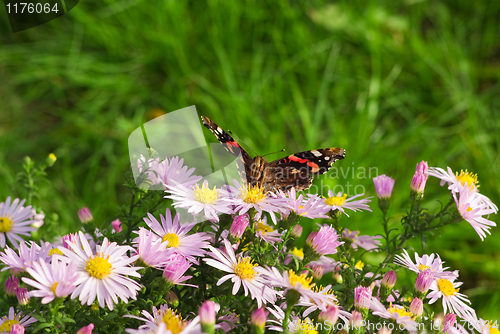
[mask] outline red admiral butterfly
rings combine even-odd
[[[251,186],[256,186],[263,187],[265,192],[270,191],[284,190],[285,191],[293,187],[297,190],[301,190],[308,189],[312,183],[313,176],[317,174],[323,174],[327,172],[335,161],[344,159],[345,155],[345,150],[341,148],[329,148],[307,151],[294,154],[281,159],[276,160],[269,163],[263,156],[257,156],[253,158],[227,133],[209,119],[207,117],[201,116],[204,126],[208,128],[213,133],[228,152],[237,157],[241,156],[242,161],[238,161],[238,167],[240,174]],[[242,176],[243,168],[246,176]]]

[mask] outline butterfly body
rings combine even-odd
[[[232,137],[213,122],[206,117],[201,116],[203,123],[217,138],[227,151],[238,158],[237,163],[240,176],[251,186],[258,186],[264,188],[265,191],[287,190],[293,187],[297,190],[305,190],[311,186],[314,175],[326,173],[334,162],[345,158],[345,150],[341,148],[327,148],[301,152],[270,162],[262,156],[251,157]]]

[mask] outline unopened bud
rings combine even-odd
[[[9,276],[6,281],[5,286],[6,292],[8,296],[16,296],[16,289],[18,289],[20,287],[18,278],[14,276]]]
[[[423,313],[423,301],[419,298],[414,298],[411,303],[409,309],[413,316],[418,317],[420,317]]]

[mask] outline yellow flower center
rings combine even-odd
[[[418,270],[419,269],[423,271],[425,271],[427,269],[431,269],[431,268],[430,266],[426,266],[426,265],[421,264],[418,266]]]
[[[262,235],[264,235],[269,232],[273,232],[273,228],[261,222],[257,222],[257,231],[255,232],[262,232]]]
[[[49,255],[52,256],[53,254],[64,255],[64,253],[60,250],[58,248],[54,248],[49,251]]]
[[[407,311],[403,308],[397,308],[392,306],[392,302],[387,310],[392,314],[395,313],[399,314],[399,316],[407,316],[411,317],[412,315],[412,313]]]
[[[90,258],[90,260],[86,262],[85,270],[89,273],[89,275],[96,278],[101,280],[111,274],[112,265],[108,262],[109,256],[105,258],[102,254],[98,253],[94,258]]]
[[[477,174],[473,174],[470,172],[461,170],[460,174],[459,175],[457,171],[456,174],[457,181],[458,181],[463,185],[468,184],[469,188],[473,189],[479,187],[477,178]]]
[[[13,222],[9,217],[9,216],[5,217],[0,217],[0,233],[4,233],[8,232],[12,230]]]
[[[317,332],[316,327],[310,320],[300,320],[298,324],[297,325],[300,333],[303,334],[318,334],[318,330]]]
[[[299,248],[295,248],[290,251],[290,252],[300,260],[302,260],[304,257],[304,253],[302,248],[298,249]]]
[[[55,282],[51,289],[50,289],[55,295],[55,292],[59,283],[60,282]]]
[[[187,323],[182,319],[180,315],[176,314],[172,309],[168,309],[163,316],[161,320],[163,322],[166,324],[166,329],[170,331],[173,334],[177,334],[181,332],[187,325]]]
[[[355,268],[360,269],[358,270],[362,270],[364,267],[364,263],[362,261],[358,261],[355,266]]]
[[[58,159],[57,158],[55,155],[56,154],[50,153],[48,157],[48,158],[54,162]]]
[[[439,279],[437,285],[438,285],[438,289],[446,296],[451,296],[455,294],[455,293],[459,291],[459,289],[455,289],[450,281],[445,279]]]
[[[168,248],[172,247],[175,248],[179,247],[180,243],[180,239],[178,235],[174,233],[167,233],[167,234],[163,236],[162,241],[168,241],[167,249]]]
[[[242,198],[244,202],[248,203],[255,204],[259,202],[263,199],[265,198],[264,189],[263,187],[255,186],[249,188],[245,186],[244,186],[240,188],[240,198]]]
[[[213,189],[214,190],[209,189],[206,184],[205,182],[200,189],[197,183],[195,187],[193,187],[194,191],[194,198],[199,202],[206,204],[211,204],[215,202],[219,197],[219,191],[217,191],[215,185]]]
[[[489,328],[489,334],[500,334],[500,333],[497,321],[488,321],[486,325],[487,328]]]
[[[311,289],[313,291],[317,293],[320,293],[324,288],[321,284],[320,286],[316,286]],[[330,289],[321,293],[324,295],[331,295],[335,296],[335,294],[333,290]]]
[[[21,323],[17,320],[5,320],[0,326],[0,332],[5,332],[10,333],[11,331],[12,326],[15,324],[19,324]],[[13,317],[16,318],[16,316]]]
[[[244,280],[252,280],[255,275],[254,267],[258,265],[253,263],[252,264],[252,259],[249,257],[242,257],[244,258],[239,258],[235,264],[233,265],[234,273],[239,277]]]
[[[325,204],[332,206],[337,206],[341,207],[345,202],[347,197],[347,194],[345,194],[341,196],[335,196],[329,197],[325,199]]]
[[[296,288],[297,283],[300,283],[303,289],[309,289],[313,288],[315,284],[313,283],[311,284],[313,277],[306,278],[307,274],[308,273],[305,273],[298,275],[292,270],[288,270],[289,277],[289,281],[291,285],[295,288]]]

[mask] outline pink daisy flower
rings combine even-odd
[[[384,305],[375,297],[372,297],[370,307],[371,310],[373,310],[372,314],[379,316],[386,319],[390,319],[394,320],[398,324],[402,324],[408,331],[413,332],[417,332],[418,325],[412,318],[412,314],[403,307],[398,305],[393,305],[391,303],[390,307],[386,309]]]
[[[496,213],[498,210],[497,206],[487,197],[479,193],[479,187],[477,178],[477,174],[474,174],[466,170],[459,173],[457,172],[454,174],[451,168],[448,166],[446,172],[444,169],[437,167],[430,167],[427,173],[428,175],[433,176],[441,180],[440,184],[441,186],[448,182],[448,189],[455,193],[460,192],[461,188],[467,185],[471,192],[476,193],[481,203],[483,203],[487,208],[492,209]]]
[[[340,191],[336,196],[330,189],[328,192],[328,197],[324,199],[324,203],[332,210],[339,210],[343,213],[349,216],[344,209],[349,209],[353,211],[359,211],[363,210],[372,211],[369,207],[367,203],[371,202],[371,197],[355,200],[357,198],[365,194],[359,194],[351,197],[347,200],[347,194],[342,194]]]
[[[197,222],[180,224],[179,219],[179,213],[175,215],[173,220],[169,209],[166,209],[166,213],[164,217],[160,213],[161,225],[158,221],[152,214],[148,213],[148,218],[144,218],[144,220],[149,227],[164,241],[168,241],[167,247],[172,249],[175,252],[193,260],[197,263],[194,257],[203,256],[206,252],[203,248],[208,248],[209,244],[206,240],[210,239],[210,236],[204,232],[196,233],[190,235],[186,234],[196,225]]]
[[[1,272],[8,269],[13,273],[17,274],[26,271],[27,268],[32,268],[32,264],[41,260],[45,262],[49,262],[50,258],[49,252],[52,250],[51,244],[47,242],[42,244],[42,246],[40,246],[34,242],[31,242],[29,247],[24,240],[20,245],[18,250],[19,254],[18,255],[15,251],[8,247],[0,254],[0,260],[6,267],[2,268]]]
[[[129,298],[136,300],[136,294],[142,288],[137,282],[126,276],[141,277],[137,271],[141,267],[129,267],[129,265],[138,259],[139,255],[128,257],[125,253],[134,249],[127,246],[119,246],[116,242],[110,243],[107,238],[104,238],[102,245],[97,245],[95,254],[91,249],[89,244],[82,232],[79,232],[79,239],[76,244],[70,244],[72,251],[60,246],[59,249],[67,257],[69,261],[74,263],[79,277],[76,283],[77,287],[70,297],[73,299],[78,296],[82,304],[91,305],[97,297],[100,307],[107,305],[110,310],[113,310],[114,303],[118,303],[118,297],[127,303]]]
[[[337,253],[337,247],[345,243],[338,241],[338,235],[335,229],[329,225],[325,225],[320,228],[318,232],[312,232],[308,238],[307,243],[318,257],[324,255],[333,254]]]
[[[478,192],[471,191],[467,183],[465,183],[465,186],[459,185],[457,187],[459,195],[458,200],[455,192],[452,194],[457,206],[457,208],[460,214],[474,229],[483,241],[486,236],[486,233],[491,234],[489,229],[497,224],[483,217],[485,215],[496,213],[496,210],[488,206],[481,198],[477,196]]]
[[[30,225],[40,223],[34,218],[37,216],[36,211],[31,205],[24,207],[25,200],[16,199],[11,203],[11,197],[9,196],[6,201],[0,203],[0,248],[4,248],[6,244],[6,239],[8,239],[14,248],[18,248],[19,242],[23,242],[21,235],[29,236],[31,231],[36,231],[36,228]]]
[[[295,188],[292,188],[285,193],[280,189],[277,194],[277,198],[281,198],[285,200],[283,204],[283,208],[296,213],[297,215],[312,219],[319,218],[330,218],[326,214],[331,208],[325,205],[324,200],[316,195],[312,195],[305,199],[302,193],[297,197]]]
[[[20,325],[24,327],[26,327],[33,323],[37,321],[35,318],[28,316],[21,318],[22,314],[22,312],[20,312],[16,314],[14,308],[15,307],[10,307],[9,312],[9,314],[0,318],[0,331],[3,331],[5,333],[9,333],[13,325]]]
[[[28,293],[28,297],[43,297],[42,304],[46,304],[58,297],[63,298],[71,294],[75,290],[78,277],[74,263],[70,263],[62,262],[59,256],[54,256],[50,264],[43,261],[33,263],[32,268],[27,268],[27,271],[33,279],[25,277],[22,278],[23,282],[36,288],[36,290],[32,290]]]
[[[433,274],[435,278],[452,279],[458,276],[457,272],[450,272],[445,270],[449,268],[447,267],[442,268],[444,263],[437,254],[432,254],[429,256],[425,254],[421,257],[415,252],[415,264],[411,259],[406,250],[403,250],[404,254],[395,256],[394,264],[395,263],[409,269],[414,272],[419,273],[423,272],[427,269],[431,269]]]
[[[160,163],[155,166],[155,170],[157,174],[159,182],[167,189],[173,186],[183,185],[183,186],[188,188],[192,186],[201,179],[201,176],[193,175],[195,168],[188,169],[188,167],[183,165],[184,160],[179,158],[175,156],[169,159],[167,158]]]
[[[323,311],[327,305],[332,305],[331,297],[321,292],[315,291],[314,290],[315,283],[312,283],[313,277],[307,277],[307,273],[296,274],[293,270],[285,271],[281,274],[275,267],[267,268],[260,267],[255,270],[262,274],[266,279],[267,284],[277,288],[284,288],[285,291],[294,290],[298,292],[303,298],[312,300],[318,306],[321,311]]]
[[[173,254],[168,260],[165,264],[164,269],[163,276],[167,282],[176,285],[185,285],[194,287],[198,288],[198,286],[189,284],[181,283],[193,277],[191,276],[184,276],[187,270],[191,267],[191,263],[185,258],[179,254]]]
[[[274,303],[276,300],[276,294],[274,290],[270,289],[264,285],[264,280],[261,276],[258,270],[262,268],[253,263],[250,257],[236,257],[231,242],[224,238],[225,253],[209,245],[211,251],[208,255],[214,259],[207,258],[203,259],[207,264],[218,269],[230,273],[220,278],[216,285],[219,285],[230,279],[234,283],[232,291],[233,295],[237,293],[242,285],[246,297],[250,291],[251,299],[256,299],[259,309],[264,304],[268,302]]]
[[[169,259],[173,252],[174,251],[168,248],[168,241],[164,241],[152,232],[140,227],[138,232],[139,236],[134,241],[136,249],[136,254],[138,254],[140,259],[144,264],[148,266],[157,268],[163,266]]]
[[[144,310],[141,312],[144,318],[129,315],[128,317],[134,318],[145,322],[145,324],[140,326],[138,330],[127,330],[128,333],[162,333],[164,332],[158,332],[158,329],[165,325],[165,333],[190,334],[202,334],[199,322],[199,315],[190,321],[184,319],[173,309],[169,308],[167,304],[165,304],[160,306],[160,310],[154,306],[152,314]]]
[[[378,248],[381,244],[379,240],[383,236],[377,236],[359,235],[360,231],[354,231],[352,232],[346,227],[342,234],[342,237],[351,241],[351,246],[356,251],[358,246],[364,249],[369,251],[373,250],[378,251]]]

